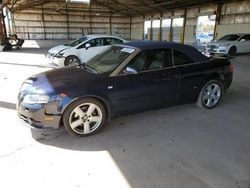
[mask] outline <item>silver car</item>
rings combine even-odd
[[[206,49],[207,52],[211,54],[217,54],[222,55],[233,56],[237,54],[242,53],[250,52],[250,34],[239,33],[237,34],[232,34],[226,35],[221,38],[218,40],[207,44]]]
[[[49,64],[61,67],[66,66],[73,65],[85,62],[87,61],[103,50],[107,48],[109,46],[115,44],[120,44],[125,42],[127,41],[123,39],[118,37],[107,35],[87,35],[73,41],[67,44],[60,45],[52,48],[48,51],[47,57]]]

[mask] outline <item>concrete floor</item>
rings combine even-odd
[[[240,55],[232,60],[235,66],[234,80],[232,86],[225,95],[219,106],[212,110],[206,110],[199,108],[192,104],[172,107],[165,109],[127,116],[116,119],[111,122],[97,135],[85,138],[80,138],[69,136],[63,128],[55,131],[49,130],[32,130],[21,125],[18,120],[15,109],[16,95],[22,81],[30,75],[50,69],[46,63],[45,54],[48,46],[52,46],[51,41],[37,41],[42,48],[35,48],[36,44],[26,42],[27,46],[20,51],[4,52],[0,53],[0,167],[0,187],[7,188],[21,187],[30,188],[50,188],[54,187],[67,188],[90,188],[94,187],[117,188],[129,187],[138,188],[250,188],[250,182],[250,61],[250,54]]]

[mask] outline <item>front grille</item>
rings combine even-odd
[[[216,45],[208,45],[208,48],[213,49],[217,49],[219,47]]]

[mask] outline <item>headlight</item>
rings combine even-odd
[[[230,44],[219,44],[220,47],[223,47],[230,46]]]
[[[55,57],[60,58],[62,58],[64,54],[65,53],[57,53],[55,56]]]
[[[23,102],[23,103],[32,104],[41,104],[48,103],[49,99],[49,96],[45,95],[35,94],[28,94],[24,97]]]

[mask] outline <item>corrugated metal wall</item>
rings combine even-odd
[[[221,18],[216,32],[217,34],[216,38],[219,38],[227,34],[236,33],[250,33],[250,1],[240,1],[242,2],[237,2],[224,4],[222,5],[221,14]]]
[[[16,33],[22,38],[27,39],[71,39],[79,37],[86,34],[110,34],[124,38],[141,39],[143,38],[144,20],[165,19],[178,16],[183,16],[183,10],[177,10],[163,13],[162,15],[158,14],[141,16],[132,18],[120,15],[110,15],[110,12],[105,12],[102,14],[96,16],[92,11],[86,12],[86,7],[82,7],[83,11],[85,8],[85,13],[70,11],[72,12],[64,11],[68,8],[73,9],[81,9],[81,4],[75,4],[59,5],[56,3],[49,3],[36,10],[23,11],[15,13],[14,16]],[[240,1],[238,2],[228,3],[222,4],[220,20],[216,28],[216,39],[226,34],[243,32],[250,33],[250,1]],[[187,9],[186,14],[186,21],[184,37],[184,43],[195,42],[195,33],[198,15],[214,14],[217,9],[217,5],[213,4],[208,4],[208,5],[201,7]],[[162,38],[168,41],[169,28],[165,31],[163,27],[162,32]],[[156,39],[158,38],[159,29],[155,29],[158,31],[153,32],[153,38]]]
[[[143,17],[142,16],[140,17],[136,17],[132,18],[131,31],[131,39],[142,39],[143,35],[144,26],[142,25],[144,25],[143,21]]]
[[[110,34],[121,37],[126,38],[130,38],[130,18],[125,16],[119,15],[110,14],[109,12],[97,15],[93,12],[89,12],[81,13],[82,12],[66,11],[69,9],[80,8],[82,4],[71,4],[60,6],[55,3],[49,3],[37,10],[30,10],[19,12],[17,12],[13,15],[14,19],[15,28],[16,32],[20,38],[29,39],[72,39],[88,34]]]

